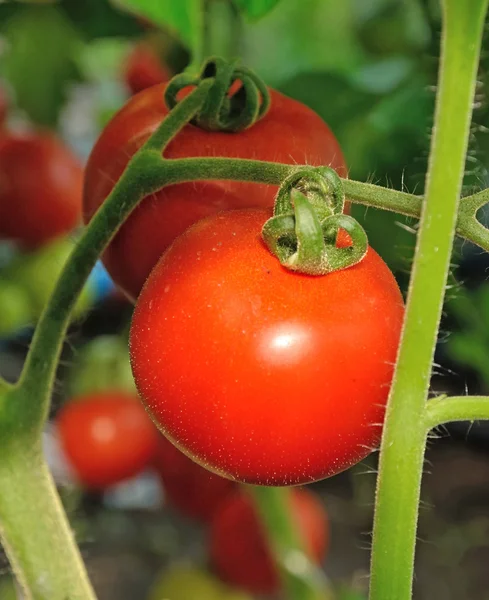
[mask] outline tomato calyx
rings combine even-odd
[[[368,247],[367,235],[359,223],[351,216],[342,214],[345,198],[341,180],[335,171],[328,167],[306,168],[297,171],[283,182],[277,194],[274,207],[274,215],[265,224],[262,230],[262,236],[268,248],[279,260],[282,265],[288,269],[309,275],[323,275],[353,266],[362,260],[366,254]],[[347,232],[350,243],[345,244],[339,237],[340,230]]]
[[[213,84],[202,107],[192,121],[193,124],[210,131],[238,132],[250,127],[266,114],[270,105],[270,94],[266,86],[262,81],[253,71],[242,65],[238,59],[230,61],[217,57],[212,57],[205,62],[199,75],[195,76],[188,73],[183,73],[174,77],[167,86],[165,93],[165,101],[170,111],[178,102],[178,96],[181,91],[190,86],[197,86],[203,79],[213,79]]]

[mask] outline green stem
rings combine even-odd
[[[210,83],[203,81],[196,90],[181,102],[148,141],[146,145],[135,155],[100,210],[95,215],[74,250],[61,274],[51,298],[38,323],[20,380],[16,406],[18,412],[24,417],[28,415],[32,425],[41,431],[49,409],[50,393],[61,348],[62,341],[66,333],[72,310],[83,286],[98,258],[129,214],[143,197],[161,187],[156,181],[161,172],[161,149],[195,114],[205,99]],[[38,402],[32,402],[32,398],[37,398]]]
[[[489,397],[483,396],[462,396],[460,397],[442,397],[433,399],[429,401],[426,407],[424,422],[425,426],[428,431],[442,424],[457,421],[489,420]]]
[[[32,446],[30,440],[16,439],[16,448],[9,448],[8,454],[3,447],[0,465],[0,533],[4,547],[15,575],[26,600],[94,600],[95,596],[87,576],[86,571],[53,481],[42,457],[42,449],[39,444]]]
[[[273,556],[279,568],[283,587],[286,594],[287,600],[332,600],[332,594],[327,581],[322,571],[313,564],[305,554],[299,534],[290,517],[291,490],[286,488],[278,488],[259,486],[245,486],[251,495],[267,534]]]
[[[423,418],[454,235],[466,154],[482,32],[487,0],[444,0],[443,5],[443,34],[436,111],[425,197],[408,297],[403,335],[385,421],[380,458],[374,530],[370,592],[370,600],[409,600],[411,596],[417,521],[426,432]]]
[[[154,148],[155,138],[163,146],[191,119],[205,99],[210,83],[203,81],[197,89],[180,103],[148,143],[133,158],[102,208],[96,213],[69,259],[37,326],[22,374],[17,385],[3,390],[0,396],[0,439],[2,454],[0,465],[0,537],[27,599],[39,600],[90,600],[94,597],[80,556],[56,490],[42,456],[41,435],[48,413],[53,382],[62,342],[67,330],[72,309],[85,282],[97,259],[124,220],[142,197],[155,190],[153,176],[162,163],[161,151]]]
[[[218,56],[227,60],[238,57],[242,54],[241,50],[242,32],[240,14],[234,4],[231,0],[205,0],[204,57],[214,56]]]

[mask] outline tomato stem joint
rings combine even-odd
[[[279,260],[284,267],[309,275],[323,275],[353,266],[362,260],[368,250],[368,240],[365,231],[355,219],[343,213],[345,198],[341,180],[335,171],[328,167],[306,167],[296,171],[283,182],[276,196],[273,217],[266,222],[262,231],[263,238],[268,248]],[[341,228],[347,235],[339,234]]]
[[[213,79],[213,84],[203,105],[192,122],[199,127],[212,131],[239,132],[251,126],[266,114],[270,105],[270,95],[266,86],[262,81],[253,71],[242,65],[238,59],[227,61],[218,57],[212,57],[205,62],[199,75],[195,76],[184,72],[174,77],[169,83],[165,92],[165,101],[170,111],[178,102],[178,94],[186,88],[197,85],[205,79]]]

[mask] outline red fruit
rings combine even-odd
[[[82,203],[83,168],[79,161],[65,145],[51,133],[37,133],[25,135],[9,134],[0,138],[0,238],[13,239],[28,247],[34,247],[44,244],[53,238],[70,231],[81,221]]]
[[[184,515],[206,522],[210,520],[222,502],[235,488],[235,483],[211,472],[194,462],[186,456],[165,438],[161,436],[155,467],[161,477],[168,502]]]
[[[137,388],[156,424],[172,442],[199,463],[220,474],[242,482],[277,486],[307,483],[334,475],[358,462],[378,446],[404,313],[402,296],[392,273],[372,248],[356,266],[322,276],[309,276],[285,270],[262,242],[260,231],[271,212],[263,208],[223,212],[196,223],[176,240],[159,261],[142,290],[133,315],[130,338],[131,363]]]
[[[137,397],[117,391],[96,393],[74,398],[62,407],[57,416],[56,421],[62,447],[81,483],[89,489],[103,489],[136,475],[143,470],[154,460],[160,436]]]
[[[262,527],[251,499],[242,492],[229,497],[221,506],[212,521],[209,534],[210,556],[217,573],[226,582],[254,593],[272,594],[280,588],[279,576],[267,543]],[[289,496],[291,503],[291,516],[302,538],[305,551],[314,562],[320,564],[325,555],[329,536],[328,523],[326,513],[318,497],[310,491],[294,489]]]
[[[124,70],[124,80],[133,95],[145,89],[165,82],[170,79],[170,74],[152,48],[146,44],[140,43],[134,47],[127,59]]]
[[[114,280],[133,298],[137,297],[145,280],[163,252],[187,227],[206,216],[222,210],[250,207],[272,207],[277,187],[272,185],[230,181],[200,181],[169,186],[142,201],[122,227],[105,253],[104,262]],[[189,123],[170,144],[165,153],[167,158],[204,157],[237,157],[295,164],[330,165],[346,176],[346,168],[340,148],[330,129],[317,114],[304,105],[271,89],[271,108],[265,117],[248,129],[236,134],[206,131]],[[168,113],[163,98],[166,85],[159,85],[145,90],[130,100],[108,124],[93,149],[87,165],[84,190],[84,214],[87,223],[103,202],[122,173],[130,158],[147,139]]]

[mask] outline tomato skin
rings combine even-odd
[[[90,489],[101,490],[136,475],[147,467],[154,460],[160,435],[148,416],[138,398],[118,391],[89,394],[74,398],[62,407],[57,416],[56,423],[61,445],[82,485]]]
[[[223,503],[212,521],[209,534],[209,550],[211,561],[220,577],[226,582],[240,587],[250,592],[260,594],[272,594],[280,589],[279,577],[254,506],[250,497],[241,491],[231,497]],[[291,516],[302,538],[305,551],[314,562],[320,564],[325,555],[329,539],[329,531],[326,513],[318,497],[313,493],[304,489],[293,489],[290,496],[291,508]]]
[[[104,262],[113,279],[133,299],[137,297],[147,277],[163,252],[188,226],[205,217],[223,210],[256,207],[272,206],[277,187],[263,184],[231,181],[198,181],[168,186],[140,203],[120,230],[104,255]],[[169,145],[165,153],[167,158],[204,157],[236,157],[294,164],[330,165],[342,175],[346,176],[346,168],[340,148],[330,129],[317,114],[302,104],[270,89],[272,104],[266,116],[250,128],[237,134],[221,132],[208,132],[189,123]],[[84,216],[87,223],[103,202],[122,173],[130,158],[147,139],[168,113],[163,97],[166,84],[146,89],[131,99],[106,127],[93,149],[87,164],[84,187]]]
[[[159,58],[149,45],[142,43],[138,43],[132,50],[127,59],[124,69],[123,77],[126,84],[132,94],[135,94],[145,89],[161,83],[167,82],[170,78],[170,74],[161,62]]]
[[[235,483],[205,469],[187,457],[165,438],[161,436],[155,467],[161,478],[164,487],[165,495],[170,504],[186,516],[205,522],[210,521],[220,504],[235,488]]]
[[[135,307],[130,336],[131,363],[138,391],[159,427],[174,444],[202,465],[222,475],[250,484],[283,485],[307,483],[333,475],[364,459],[378,444],[398,344],[404,309],[399,287],[387,266],[370,247],[360,264],[319,278],[286,271],[266,248],[259,233],[271,211],[261,209],[224,212],[196,223],[171,245],[149,277]]]
[[[0,138],[0,238],[14,239],[27,247],[37,247],[62,234],[70,231],[81,222],[82,206],[83,170],[81,163],[59,139],[50,133],[35,133],[22,135],[10,133]]]

